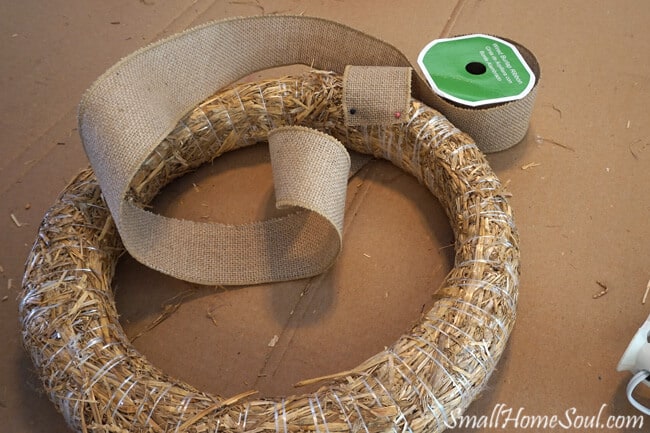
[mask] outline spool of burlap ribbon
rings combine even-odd
[[[433,94],[432,106],[442,112],[453,123],[473,137],[478,147],[485,153],[490,153],[502,151],[512,147],[522,140],[527,132],[537,92],[537,85],[539,81],[541,71],[537,60],[532,52],[522,45],[510,39],[501,37],[491,37],[494,39],[509,44],[516,49],[521,57],[520,61],[524,62],[532,74],[532,87],[529,92],[521,97],[506,102],[483,104],[473,106],[445,98],[437,93]],[[465,63],[463,60],[475,53],[458,48],[458,52],[452,56],[452,63],[462,67]],[[470,80],[469,86],[473,86],[470,78],[472,74],[464,75],[465,70],[457,70],[454,78],[461,81]],[[442,40],[449,41],[485,35],[464,35]],[[442,58],[437,62],[444,62],[448,59]]]
[[[340,24],[316,18],[289,16],[261,16],[219,22],[198,27],[149,46],[125,58],[100,77],[84,95],[79,108],[79,128],[84,146],[126,248],[133,257],[147,266],[181,279],[202,284],[250,284],[299,278],[321,273],[330,266],[341,247],[342,207],[345,201],[345,178],[349,165],[346,154],[336,140],[303,130],[285,131],[270,138],[273,155],[276,141],[282,141],[285,156],[276,159],[276,181],[300,182],[298,186],[275,185],[280,190],[293,192],[282,199],[284,204],[298,205],[312,212],[298,212],[282,219],[240,226],[177,220],[149,212],[128,193],[138,169],[188,110],[218,89],[258,70],[283,65],[302,63],[317,68],[342,72],[348,64],[363,66],[346,73],[345,97],[346,123],[353,125],[404,121],[412,89],[413,96],[440,110],[462,129],[470,133],[485,152],[502,149],[520,141],[527,128],[535,92],[523,100],[480,109],[469,109],[452,104],[435,95],[420,76],[412,73],[407,58],[391,45]],[[304,170],[311,171],[324,164],[331,169],[317,171],[317,176],[304,176]],[[535,66],[533,56],[523,49]]]

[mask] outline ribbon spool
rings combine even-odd
[[[423,49],[418,57],[418,63],[427,80],[434,90],[434,106],[442,112],[455,124],[474,137],[480,149],[486,153],[498,152],[509,148],[521,141],[527,132],[540,78],[540,67],[533,53],[522,45],[509,39],[480,34],[433,40]]]
[[[257,70],[285,64],[305,63],[342,73],[347,63],[361,63],[364,68],[346,72],[346,77],[376,75],[364,66],[390,66],[379,75],[409,77],[407,60],[396,48],[340,24],[309,17],[263,16],[208,24],[153,44],[124,59],[100,77],[83,98],[79,113],[81,135],[94,171],[84,170],[67,188],[45,217],[27,263],[20,303],[23,340],[53,402],[74,430],[104,432],[127,431],[152,432],[257,431],[261,432],[318,431],[343,432],[370,431],[442,431],[482,391],[504,349],[515,319],[519,276],[518,237],[506,191],[471,138],[426,104],[437,100],[420,77],[412,76],[413,97],[404,105],[408,78],[390,87],[396,104],[385,111],[379,102],[368,104],[379,112],[365,113],[358,93],[342,90],[340,74],[312,72],[302,80],[275,81],[234,88],[209,100],[214,91]],[[335,154],[342,149],[331,134],[354,150],[389,159],[428,187],[445,208],[456,237],[456,262],[431,308],[410,331],[392,345],[351,370],[325,377],[321,388],[314,393],[275,399],[247,400],[248,394],[225,398],[204,393],[161,372],[133,348],[121,328],[113,300],[111,278],[123,244],[139,260],[167,273],[170,248],[187,250],[173,267],[200,272],[191,276],[194,281],[214,282],[197,263],[212,253],[223,256],[223,245],[203,233],[206,225],[172,220],[146,213],[142,206],[167,182],[225,152],[266,139],[280,142],[294,134],[328,142]],[[358,127],[344,124],[348,116],[364,116]],[[328,134],[294,128],[303,122]],[[345,164],[335,170],[344,177],[349,165]],[[250,96],[250,106],[241,102],[245,92]],[[383,125],[365,123],[378,118]],[[252,110],[262,110],[262,115],[252,116]],[[154,250],[154,255],[136,256]]]

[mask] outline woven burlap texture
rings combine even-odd
[[[350,158],[344,146],[332,136],[310,128],[295,126],[288,126],[273,130],[268,136],[276,198],[276,204],[279,208],[297,206],[314,211],[331,221],[337,232],[342,237],[344,212],[347,184],[347,176],[350,169]]]
[[[412,69],[399,67],[369,67],[348,65],[345,70],[344,75],[343,104],[346,126],[353,126],[388,125],[404,121],[410,104],[411,92],[411,83]]]

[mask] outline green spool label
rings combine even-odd
[[[535,85],[535,75],[514,45],[498,38],[481,34],[475,34],[459,37],[433,40],[420,52],[418,63],[434,91],[441,96],[458,103],[474,107],[483,105],[517,100],[526,96]]]

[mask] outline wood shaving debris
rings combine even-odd
[[[371,256],[369,254],[365,253],[363,253],[363,256],[367,258],[370,258]]]
[[[4,267],[0,265],[0,273],[4,273]]]
[[[163,309],[162,313],[146,326],[143,330],[133,337],[132,336],[131,341],[134,341],[155,328],[163,322],[179,309],[183,303],[184,299],[194,294],[197,291],[194,289],[190,289],[180,293],[168,300],[166,304],[163,305]]]
[[[192,183],[192,185],[196,192],[200,192],[200,190],[197,184],[196,183]]]
[[[592,296],[593,299],[597,299],[603,296],[608,293],[608,287],[603,283],[599,281],[596,281],[596,285],[597,283],[602,289],[600,292]]]
[[[7,289],[10,290],[12,289],[13,283],[13,278],[12,280],[11,278],[7,280]]]
[[[572,152],[575,152],[575,149],[573,147],[566,145],[554,140],[545,138],[541,136],[537,135],[535,139],[536,142],[540,144],[546,142],[557,146],[563,148]]]
[[[12,213],[11,212],[10,216],[15,225],[19,228],[23,226],[23,224],[19,221],[18,220],[16,216]]]
[[[31,208],[31,204],[30,203],[26,203],[24,206],[24,207],[25,210],[29,210]]]
[[[552,109],[558,113],[560,118],[562,118],[562,111],[557,107],[553,104],[552,105]]]
[[[637,160],[639,159],[638,155],[632,150],[632,144],[630,144],[629,146],[628,144],[628,148],[632,156]]]
[[[645,305],[648,295],[650,292],[650,279],[647,284],[646,289],[643,296],[642,300],[642,304]]]
[[[553,140],[545,140],[559,147],[563,148],[572,152],[575,152],[575,149],[572,147],[561,143]]]
[[[169,305],[165,306],[163,312],[156,318],[151,322],[140,332],[131,338],[131,341],[134,341],[155,328],[169,317],[178,310],[182,302],[173,305]]]
[[[439,248],[439,252],[440,251],[444,249],[451,248],[455,246],[455,244],[456,243],[452,242]]]
[[[213,310],[208,310],[207,315],[208,319],[209,317],[211,321],[215,326],[218,326],[218,323],[215,317]]]
[[[268,346],[269,347],[275,347],[275,346],[279,340],[279,336],[278,335],[274,335],[272,339],[269,341]]]
[[[531,168],[537,167],[543,165],[540,163],[536,162],[532,162],[521,166],[522,171],[523,170],[527,170]]]
[[[631,124],[631,122],[632,121],[628,120],[626,125],[626,129],[629,129]]]
[[[0,302],[4,302],[8,300],[8,296],[4,296],[1,300],[0,298]]]
[[[263,15],[265,14],[265,10],[263,6],[259,3],[259,0],[254,2],[252,1],[230,1],[229,4],[234,5],[242,5],[255,7],[259,9]]]

